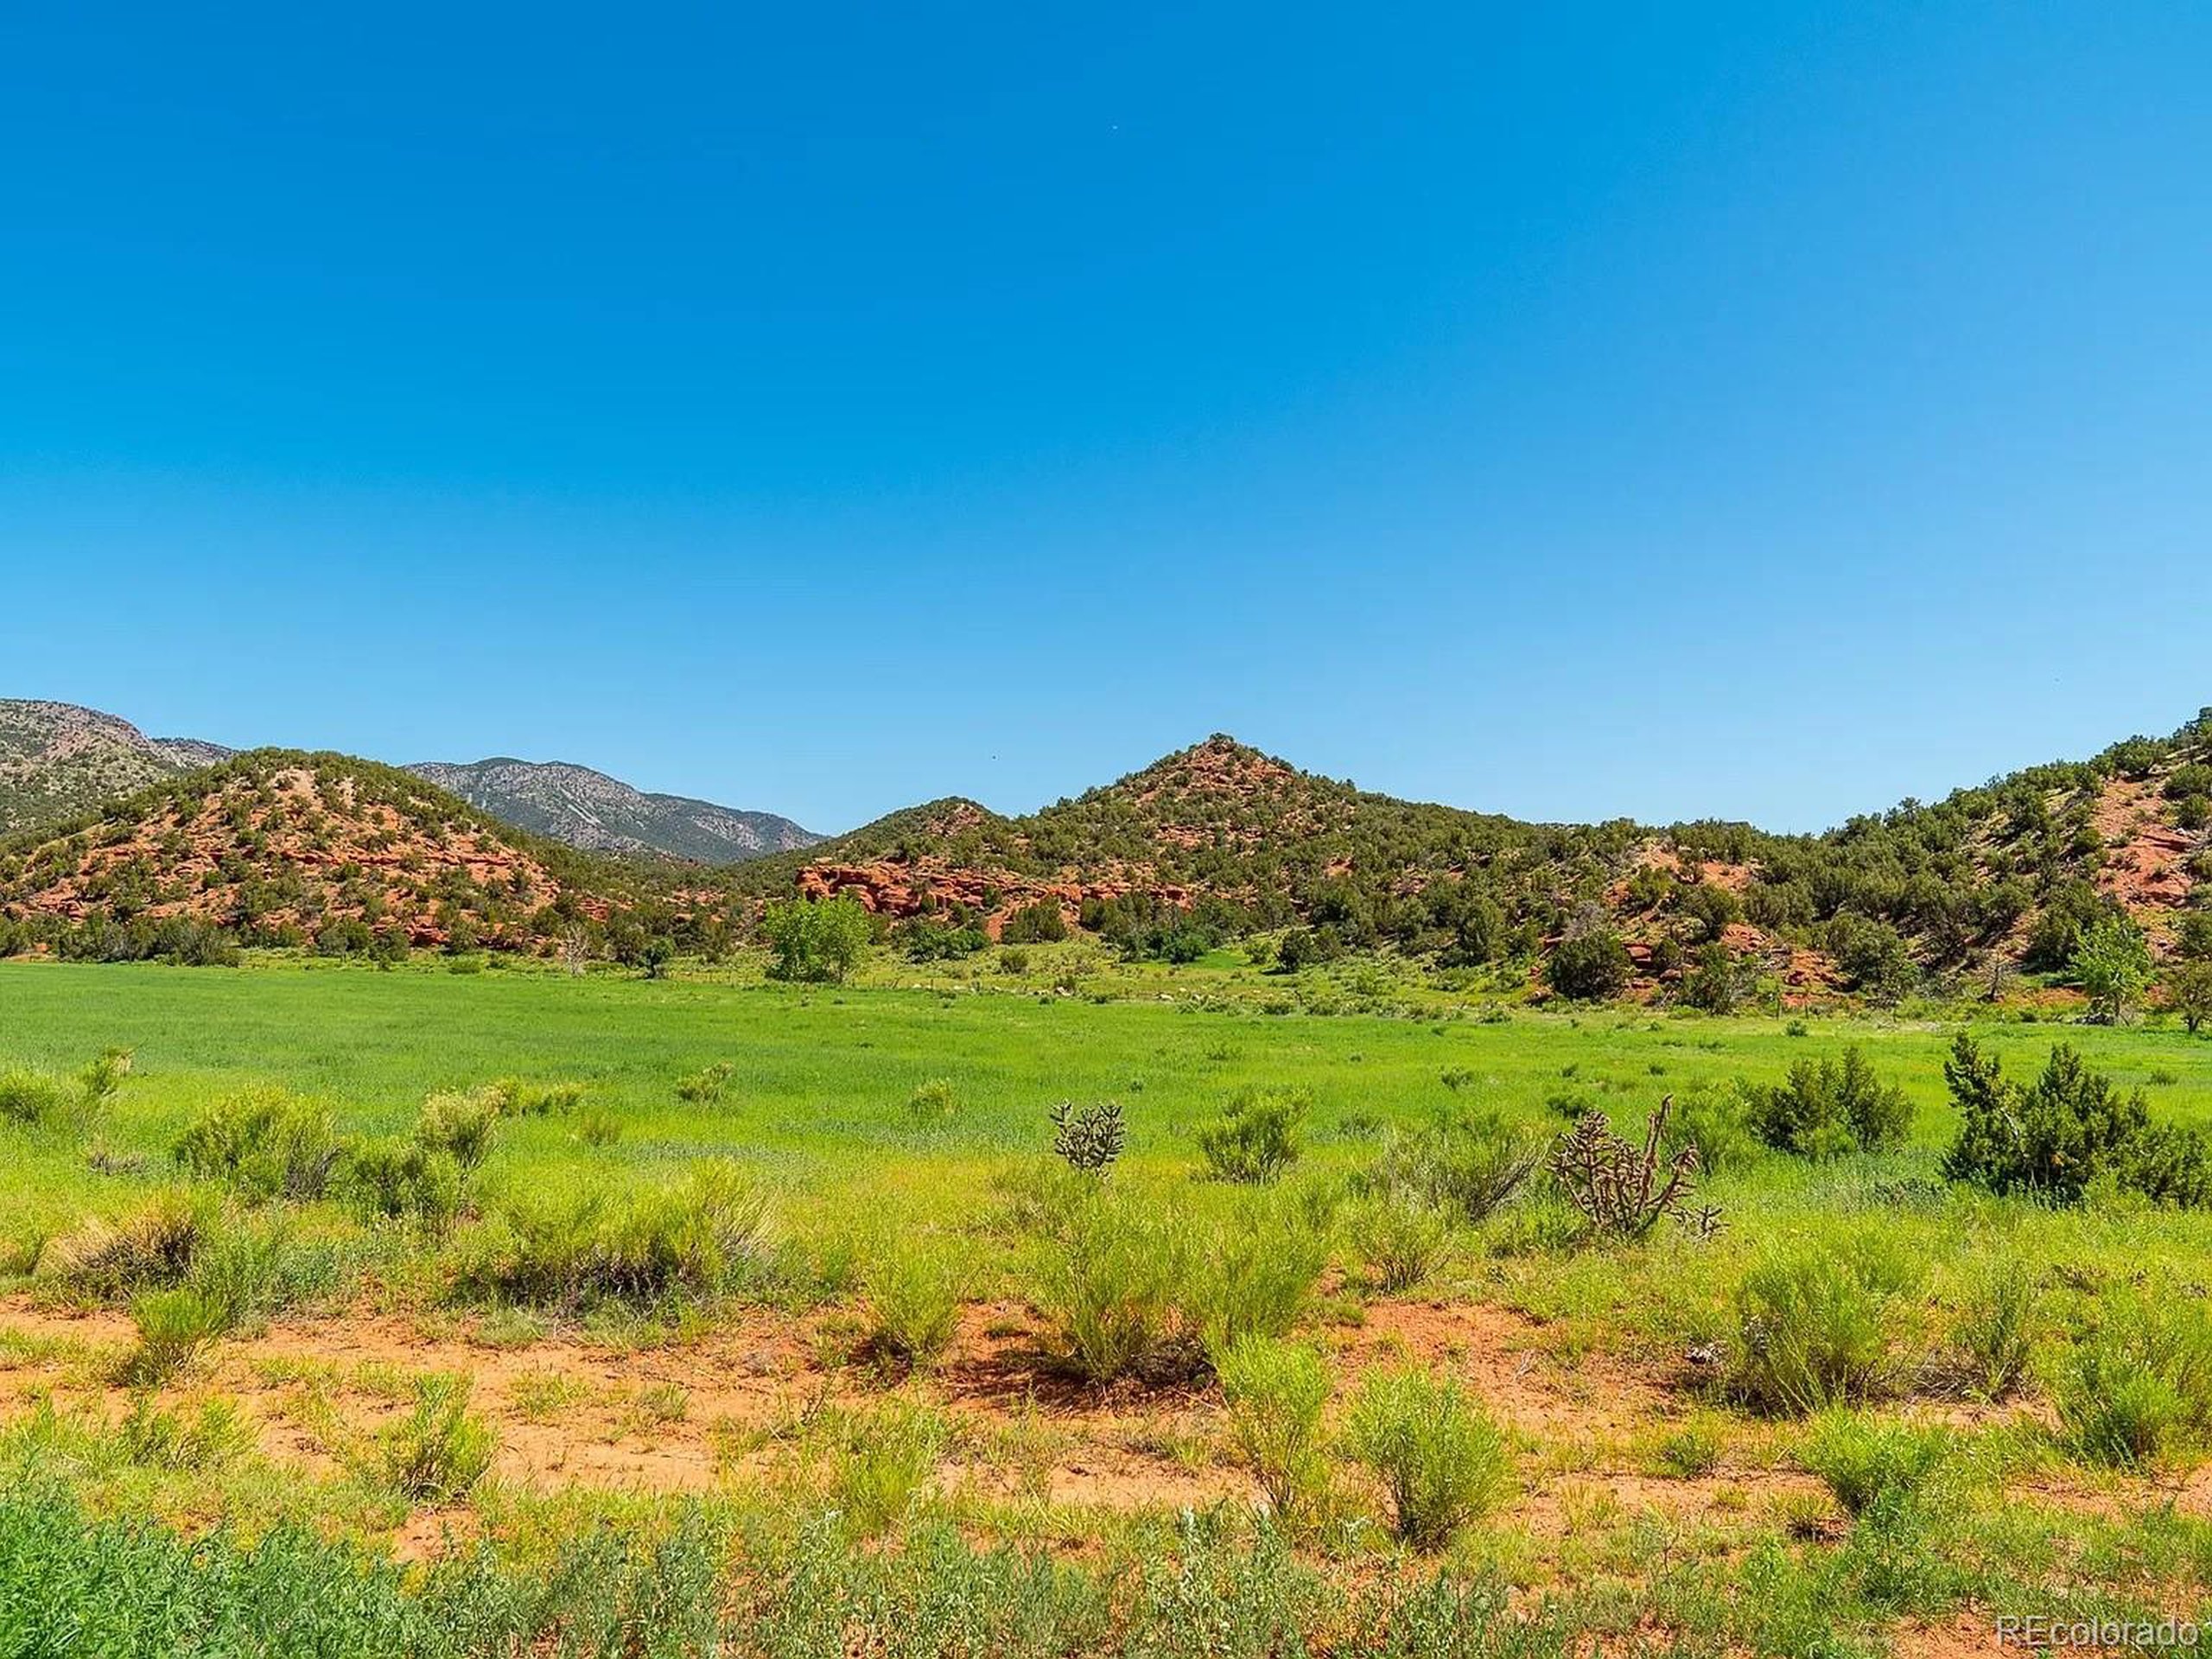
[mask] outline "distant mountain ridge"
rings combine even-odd
[[[683,796],[645,792],[591,768],[564,762],[533,762],[499,756],[473,763],[422,762],[405,768],[504,822],[585,850],[660,854],[717,865],[811,847],[825,838],[776,813],[734,809]]]
[[[585,766],[498,757],[468,764],[427,762],[406,769],[506,824],[588,851],[661,855],[722,866],[812,846],[824,838],[779,815],[671,795],[648,793]],[[187,772],[222,765],[241,751],[194,737],[149,738],[129,721],[99,710],[54,701],[0,698],[0,838],[83,816]]]
[[[64,702],[38,700],[0,699],[0,836],[86,812],[200,763],[186,758],[187,752],[215,748],[190,740],[154,740],[118,716]]]

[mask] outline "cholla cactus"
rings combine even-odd
[[[1055,1129],[1053,1151],[1077,1171],[1104,1173],[1121,1154],[1125,1131],[1119,1103],[1110,1101],[1078,1107],[1065,1100],[1052,1109],[1051,1118]]]
[[[1548,1162],[1551,1173],[1570,1200],[1597,1230],[1617,1237],[1635,1238],[1647,1235],[1663,1217],[1671,1216],[1706,1235],[1717,1227],[1717,1212],[1707,1207],[1694,1220],[1685,1206],[1693,1192],[1700,1161],[1694,1146],[1684,1146],[1669,1158],[1662,1157],[1661,1141],[1675,1101],[1669,1094],[1651,1117],[1641,1149],[1613,1131],[1603,1114],[1589,1113],[1558,1140]]]

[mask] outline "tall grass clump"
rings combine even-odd
[[[1963,1274],[1961,1304],[1952,1332],[1952,1341],[1967,1384],[1980,1397],[1995,1402],[2012,1395],[2026,1377],[2044,1321],[2040,1264],[2012,1250],[1991,1253],[1968,1264]]]
[[[1417,1366],[1373,1372],[1363,1382],[1346,1418],[1343,1447],[1351,1458],[1371,1470],[1382,1484],[1390,1503],[1393,1529],[1400,1538],[1421,1550],[1437,1549],[1493,1504],[1504,1486],[1509,1458],[1500,1430],[1487,1416],[1467,1402],[1456,1381],[1440,1380]]]
[[[33,1069],[19,1067],[0,1071],[0,1120],[24,1128],[80,1131],[89,1128],[107,1105],[131,1069],[132,1052],[126,1047],[109,1047],[67,1079]]]
[[[198,1287],[181,1286],[170,1289],[145,1291],[132,1299],[130,1312],[138,1339],[123,1362],[117,1379],[124,1386],[135,1389],[160,1387],[189,1366],[234,1323],[233,1309],[216,1295]]]
[[[1737,1294],[1738,1324],[1733,1377],[1736,1391],[1758,1409],[1794,1416],[1877,1397],[1888,1384],[1898,1296],[1912,1281],[1915,1271],[1902,1252],[1867,1234],[1843,1250],[1819,1247],[1770,1255],[1747,1270]]]
[[[931,1128],[949,1121],[957,1115],[959,1109],[958,1096],[950,1078],[938,1077],[926,1080],[917,1086],[908,1098],[906,1107],[909,1117],[917,1128]]]
[[[1541,1161],[1543,1147],[1536,1138],[1494,1111],[1465,1109],[1439,1114],[1434,1122],[1417,1132],[1395,1135],[1359,1181],[1370,1195],[1392,1196],[1428,1205],[1463,1224],[1479,1225],[1519,1192]]]
[[[1310,1347],[1263,1337],[1246,1337],[1230,1347],[1217,1362],[1231,1435],[1239,1454],[1260,1484],[1272,1513],[1289,1529],[1301,1528],[1325,1500],[1328,1484],[1328,1465],[1323,1446],[1322,1420],[1331,1383],[1322,1357]]]
[[[494,1431],[467,1411],[471,1389],[467,1380],[445,1374],[416,1379],[411,1408],[378,1433],[374,1453],[374,1471],[382,1483],[409,1503],[445,1503],[468,1494],[487,1472],[498,1444]]]
[[[34,1268],[34,1278],[81,1294],[102,1297],[125,1294],[142,1289],[174,1287],[182,1281],[214,1229],[214,1210],[207,1201],[185,1190],[157,1192],[133,1211],[113,1221],[95,1217],[45,1241]]]
[[[574,1309],[611,1301],[645,1309],[675,1298],[708,1298],[728,1291],[763,1266],[766,1254],[767,1207],[765,1198],[743,1171],[724,1160],[699,1164],[684,1180],[666,1185],[613,1192],[598,1187],[518,1195],[464,1243],[459,1270],[461,1287],[534,1305]]]
[[[875,1537],[906,1518],[935,1472],[937,1460],[946,1438],[944,1422],[933,1412],[902,1402],[893,1402],[848,1420],[838,1452],[832,1494],[840,1518],[852,1535]]]
[[[1954,1438],[1948,1429],[1881,1420],[1854,1410],[1835,1408],[1815,1419],[1796,1455],[1801,1466],[1824,1483],[1847,1512],[1856,1518],[1878,1510],[1897,1510],[1919,1502],[1947,1466]]]
[[[903,1237],[879,1245],[863,1274],[871,1323],[868,1345],[875,1353],[912,1370],[934,1369],[950,1344],[967,1287],[969,1268],[952,1246]]]
[[[1103,1190],[1083,1197],[1059,1222],[1058,1236],[1047,1242],[1037,1285],[1037,1300],[1064,1353],[1082,1375],[1100,1385],[1163,1366],[1178,1338],[1177,1296],[1184,1274],[1184,1236],[1161,1206],[1142,1196]]]
[[[171,1149],[175,1163],[197,1179],[224,1182],[251,1200],[310,1200],[323,1197],[341,1152],[327,1107],[280,1090],[263,1089],[226,1096],[200,1110]]]
[[[1414,1193],[1401,1189],[1376,1192],[1352,1207],[1347,1221],[1351,1237],[1373,1286],[1386,1294],[1400,1294],[1422,1283],[1440,1269],[1453,1252],[1454,1240],[1449,1217]]]
[[[1197,1339],[1209,1360],[1215,1363],[1236,1344],[1250,1337],[1279,1337],[1291,1329],[1306,1308],[1328,1257],[1326,1239],[1291,1206],[1255,1206],[1189,1230],[1181,1254],[1183,1270],[1176,1294],[1177,1313],[1187,1333]]]
[[[2171,1454],[2212,1426],[2212,1316],[2200,1300],[2174,1296],[2137,1295],[2107,1309],[2100,1326],[2069,1353],[2060,1367],[2053,1393],[2065,1437],[2076,1454],[2094,1462],[2128,1467]]]

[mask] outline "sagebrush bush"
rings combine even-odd
[[[2098,1328],[2073,1349],[2061,1366],[2053,1394],[2062,1425],[2072,1449],[2088,1460],[2127,1467],[2171,1452],[2185,1437],[2200,1436],[2212,1423],[2212,1316],[2199,1300],[2170,1294],[2135,1294],[2107,1309]]]
[[[1953,1436],[1948,1429],[1878,1419],[1861,1412],[1839,1408],[1821,1414],[1810,1426],[1796,1455],[1801,1466],[1823,1482],[1847,1513],[1857,1517],[1879,1508],[1916,1503],[1947,1465]]]
[[[416,1379],[413,1402],[408,1412],[380,1430],[376,1440],[374,1472],[395,1494],[410,1503],[445,1503],[470,1492],[487,1472],[498,1443],[492,1428],[467,1412],[470,1386],[465,1378],[440,1375]]]
[[[879,1245],[862,1277],[871,1318],[869,1345],[879,1354],[917,1370],[935,1367],[950,1344],[967,1287],[969,1265],[953,1245],[903,1237]]]
[[[213,1207],[191,1192],[174,1189],[155,1194],[137,1208],[113,1222],[95,1217],[45,1241],[34,1269],[35,1277],[91,1294],[110,1297],[146,1288],[170,1287],[182,1282],[213,1228]]]
[[[516,1195],[493,1220],[464,1238],[460,1263],[461,1284],[531,1304],[574,1308],[607,1300],[647,1307],[672,1296],[709,1297],[728,1290],[766,1262],[767,1206],[765,1198],[744,1172],[727,1162],[709,1161],[697,1165],[685,1180],[669,1185],[610,1192],[600,1187]]]
[[[1847,1046],[1840,1059],[1799,1060],[1790,1067],[1785,1082],[1777,1085],[1745,1084],[1744,1090],[1749,1127],[1770,1148],[1815,1159],[1832,1158],[1857,1151],[1879,1151],[1903,1142],[1910,1127],[1911,1107],[1901,1088],[1879,1081],[1860,1048]]]
[[[251,1199],[309,1200],[323,1197],[340,1151],[327,1107],[279,1090],[264,1089],[226,1096],[201,1109],[172,1148],[174,1160],[196,1178],[225,1182]]]
[[[1796,1416],[1877,1397],[1888,1383],[1897,1298],[1905,1283],[1903,1266],[1879,1245],[1863,1239],[1849,1252],[1821,1248],[1770,1256],[1747,1271],[1737,1292],[1738,1322],[1733,1379],[1737,1392],[1760,1410]]]
[[[134,1467],[178,1472],[201,1472],[222,1468],[243,1458],[253,1448],[253,1431],[233,1402],[225,1398],[205,1402],[188,1418],[182,1412],[158,1407],[150,1393],[141,1391],[134,1396],[130,1408],[116,1431],[124,1455]]]
[[[1479,1224],[1520,1190],[1541,1160],[1542,1147],[1538,1139],[1494,1111],[1461,1110],[1439,1114],[1435,1122],[1416,1132],[1393,1134],[1379,1157],[1361,1177],[1361,1186],[1370,1193],[1400,1195],[1437,1208],[1463,1224]]]
[[[416,1221],[435,1230],[444,1227],[459,1213],[463,1199],[462,1167],[451,1153],[411,1135],[358,1141],[346,1149],[343,1186],[346,1197],[361,1211],[372,1216]]]
[[[1454,1243],[1449,1217],[1414,1194],[1401,1191],[1379,1192],[1358,1203],[1348,1213],[1347,1228],[1354,1247],[1376,1287],[1387,1294],[1398,1294],[1419,1286],[1440,1268],[1451,1256]]]
[[[0,1117],[25,1127],[45,1126],[68,1115],[76,1095],[62,1080],[43,1072],[19,1068],[0,1072]]]
[[[160,1387],[189,1365],[232,1324],[232,1309],[214,1295],[196,1287],[181,1286],[168,1289],[143,1291],[133,1298],[130,1311],[137,1332],[137,1343],[123,1361],[118,1381],[133,1389]]]
[[[1439,1548],[1495,1502],[1504,1484],[1509,1463],[1503,1436],[1490,1419],[1467,1402],[1456,1382],[1439,1379],[1422,1369],[1411,1367],[1370,1373],[1363,1381],[1347,1416],[1344,1438],[1346,1453],[1376,1473],[1389,1497],[1394,1529],[1402,1539],[1421,1549]]]
[[[1215,1120],[1199,1127],[1194,1137],[1214,1179],[1256,1185],[1274,1182],[1300,1155],[1299,1129],[1312,1110],[1312,1095],[1306,1089],[1246,1087],[1235,1093]]]
[[[1328,1485],[1328,1466],[1322,1443],[1322,1417],[1331,1387],[1327,1368],[1320,1355],[1310,1347],[1263,1337],[1246,1337],[1228,1348],[1217,1360],[1232,1440],[1262,1489],[1273,1514],[1287,1527],[1296,1529],[1322,1500]]]

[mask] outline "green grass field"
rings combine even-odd
[[[2212,1491],[2199,1478],[2212,1420],[2211,1222],[2108,1191],[2058,1209],[1941,1179],[1957,1122],[1941,1067],[1960,1024],[1945,1018],[1706,1019],[1623,1007],[1548,1013],[1362,964],[1287,983],[1223,956],[1179,971],[1080,963],[1074,948],[1036,950],[1020,973],[882,965],[850,988],[778,987],[748,964],[662,979],[258,960],[239,971],[0,963],[0,1065],[65,1077],[105,1048],[130,1050],[130,1071],[96,1110],[0,1128],[10,1176],[0,1224],[0,1577],[48,1592],[0,1600],[0,1652],[163,1651],[97,1623],[94,1561],[129,1561],[104,1617],[168,1607],[210,1650],[423,1651],[826,1651],[865,1626],[883,1651],[1568,1651],[1584,1638],[1711,1652],[1959,1651],[2005,1612],[2190,1613],[2212,1592]],[[1855,1045],[1913,1108],[1902,1146],[1821,1160],[1740,1147],[1700,1183],[1719,1228],[1593,1238],[1540,1175],[1486,1217],[1399,1218],[1435,1231],[1410,1282],[1385,1289],[1377,1160],[1445,1112],[1494,1111],[1535,1147],[1593,1108],[1635,1139],[1662,1096],[1712,1102]],[[173,1149],[219,1103],[274,1088],[305,1102],[341,1173],[361,1137],[401,1146],[432,1097],[504,1079],[579,1087],[550,1110],[500,1115],[447,1213],[377,1216],[342,1179],[289,1193],[178,1165]],[[1152,1287],[1215,1364],[1242,1328],[1318,1353],[1326,1390],[1298,1505],[1263,1520],[1264,1460],[1205,1359],[1086,1382],[1069,1300],[1112,1271],[1103,1304],[1135,1306],[1154,1255],[1211,1289],[1208,1320]],[[2170,1028],[2055,1027],[2012,1017],[1974,1027],[2011,1073],[2032,1076],[2060,1039],[2174,1124],[2212,1124],[2212,1045]],[[1825,1409],[1779,1408],[1750,1385],[1775,1317],[1759,1277],[1802,1262],[1847,1265],[1809,1324],[1866,1360]],[[1434,1433],[1393,1441],[1484,1492],[1437,1535],[1416,1538],[1362,1418],[1369,1381],[1402,1371],[1458,1390]],[[1272,1186],[1209,1179],[1198,1135],[1246,1087],[1306,1091],[1297,1160]],[[1120,1103],[1128,1144],[1107,1187],[1069,1195],[1048,1154],[1055,1102]],[[195,1263],[160,1277],[54,1265],[90,1261],[163,1204],[196,1207]],[[678,1191],[691,1170],[728,1164],[745,1193],[737,1217],[626,1211],[591,1235],[576,1206]],[[289,1570],[356,1611],[312,1638],[241,1586]],[[238,1281],[254,1293],[156,1363],[159,1323]],[[957,1305],[931,1363],[887,1363],[886,1335],[946,1301]],[[2017,1337],[2017,1375],[1983,1388],[1968,1357]],[[844,1623],[809,1624],[781,1605],[807,1576]],[[110,1635],[74,1647],[49,1639],[64,1605]],[[449,1422],[422,1376],[474,1378]],[[1307,1261],[1306,1278],[1266,1302],[1275,1255]],[[715,1099],[682,1099],[678,1085],[725,1065]],[[1274,1613],[1227,1616],[1268,1585]],[[672,1590],[645,1596],[655,1548]]]

